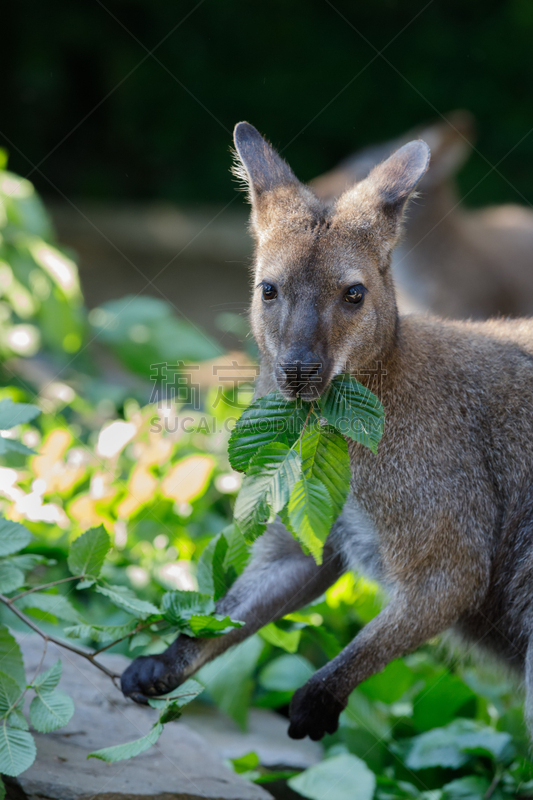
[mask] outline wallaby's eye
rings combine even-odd
[[[277,291],[276,287],[269,283],[262,283],[262,293],[263,299],[267,301],[274,300],[277,296]]]
[[[365,287],[361,284],[356,284],[358,285],[351,286],[346,292],[344,296],[344,301],[349,303],[356,304],[360,303],[363,299],[366,292]]]

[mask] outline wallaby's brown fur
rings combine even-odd
[[[329,202],[356,182],[365,179],[372,168],[408,141],[419,137],[428,143],[432,153],[430,168],[418,185],[421,199],[411,204],[405,224],[402,240],[393,253],[393,273],[396,283],[400,310],[407,312],[429,310],[448,317],[484,319],[497,314],[516,316],[533,314],[533,212],[529,207],[511,204],[475,209],[466,209],[461,202],[454,176],[470,153],[475,134],[474,120],[467,111],[454,111],[446,119],[412,130],[397,139],[363,149],[347,159],[335,169],[314,180],[311,185],[318,197]]]
[[[278,388],[289,398],[296,392],[287,382],[283,365],[320,363],[323,391],[334,375],[348,369],[354,376],[381,364],[385,430],[376,455],[350,440],[351,490],[346,506],[327,539],[323,566],[317,567],[277,521],[257,542],[253,560],[217,608],[246,621],[246,626],[219,639],[199,641],[180,636],[164,655],[137,659],[123,676],[123,692],[141,702],[146,695],[166,692],[228,646],[317,596],[351,565],[370,574],[388,588],[390,602],[337,657],[319,671],[293,696],[290,736],[318,738],[335,730],[352,688],[391,662],[451,626],[471,643],[490,650],[527,679],[528,713],[531,718],[533,649],[531,645],[533,601],[533,322],[525,320],[478,323],[445,321],[428,317],[398,317],[390,266],[392,249],[398,240],[405,204],[428,167],[429,149],[421,140],[405,145],[331,205],[321,203],[249,124],[239,123],[234,137],[249,186],[256,251],[251,323],[263,358],[259,394]],[[362,299],[356,304],[347,301],[349,287],[357,287]]]

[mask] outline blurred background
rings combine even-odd
[[[246,319],[252,250],[245,199],[230,175],[232,129],[237,120],[249,120],[279,149],[302,181],[314,180],[317,193],[329,200],[404,142],[421,135],[432,147],[432,163],[408,215],[405,239],[393,262],[401,308],[465,318],[533,313],[533,61],[533,5],[527,0],[376,0],[372,3],[320,0],[283,2],[123,0],[20,1],[3,9],[0,135],[0,398],[38,404],[41,416],[0,433],[0,510],[29,527],[36,538],[26,551],[49,561],[30,560],[24,586],[63,579],[69,542],[89,527],[104,524],[114,540],[103,578],[157,604],[168,589],[194,590],[230,521],[241,476],[229,469],[227,443],[232,422],[251,398],[256,356]],[[533,793],[532,773],[519,693],[491,668],[474,671],[468,660],[450,660],[432,644],[395,663],[354,691],[337,735],[325,739],[325,754],[360,758],[378,778],[377,798],[503,798]],[[286,716],[292,692],[339,650],[379,611],[384,600],[377,585],[349,573],[311,608],[271,625],[243,645],[239,655],[202,672],[210,705],[196,713],[222,713],[222,738],[266,712]],[[94,626],[128,624],[128,614],[98,593],[72,592],[66,619],[51,613],[48,599],[27,610],[49,631],[82,616]],[[147,631],[114,649],[133,656],[163,649],[165,640]],[[187,392],[169,404],[161,365],[180,364]],[[437,726],[453,757],[448,765],[425,739]],[[239,768],[254,777],[265,764],[258,756]],[[481,737],[470,750],[460,737],[475,730]],[[275,795],[315,797],[313,772],[306,792]],[[311,763],[296,760],[283,766],[299,770]],[[186,432],[179,424],[184,411],[192,423]],[[214,729],[214,716],[208,716],[203,735]],[[85,636],[81,644],[96,646],[96,636]],[[352,800],[350,787],[338,799]]]
[[[243,312],[248,296],[247,267],[250,248],[244,225],[247,210],[229,173],[231,134],[235,122],[248,119],[279,148],[302,180],[309,181],[361,147],[389,140],[458,108],[470,110],[476,122],[475,146],[458,175],[460,191],[469,207],[502,202],[529,203],[533,182],[533,109],[528,96],[533,80],[530,46],[533,29],[533,7],[525,0],[451,2],[412,0],[359,4],[314,0],[267,4],[196,2],[55,2],[47,4],[24,0],[7,8],[2,50],[3,98],[0,143],[8,150],[10,170],[30,178],[47,202],[62,242],[78,251],[83,290],[89,307],[131,291],[165,297],[223,341],[231,341],[215,322],[222,311]],[[200,268],[204,284],[198,293],[195,279]]]

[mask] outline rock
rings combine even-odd
[[[237,726],[235,722],[214,708],[197,704],[187,715],[186,724],[199,734],[217,753],[222,758],[236,758],[253,751],[259,756],[260,762],[263,766],[278,770],[305,769],[321,761],[323,754],[322,744],[307,739],[296,741],[289,738],[287,732],[289,722],[279,715],[268,710],[252,708],[249,713],[248,730],[244,732]]]
[[[64,672],[59,687],[73,697],[76,707],[75,713],[67,726],[51,734],[36,734],[37,758],[31,768],[17,778],[6,780],[9,800],[122,800],[147,797],[163,800],[266,800],[272,797],[267,791],[238,777],[223,764],[220,755],[195,731],[181,721],[167,725],[157,745],[134,759],[110,765],[97,759],[87,760],[87,755],[94,750],[136,739],[148,732],[157,715],[153,709],[136,705],[124,698],[109,678],[80,657],[49,643],[43,667],[48,669],[60,656]],[[19,635],[19,639],[28,676],[34,676],[43,651],[43,640],[32,635]],[[120,673],[129,662],[124,656],[106,655],[99,658],[107,667]]]

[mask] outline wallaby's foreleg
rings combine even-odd
[[[332,554],[326,545],[322,566],[317,566],[312,558],[304,555],[299,545],[280,523],[274,523],[256,543],[251,562],[224,597],[217,604],[215,611],[246,623],[243,627],[219,637],[207,639],[194,639],[181,634],[163,654],[137,658],[123,674],[121,681],[124,694],[139,702],[146,702],[146,697],[170,692],[205,663],[269,623],[309,603],[325,591],[345,571],[340,557]]]
[[[399,592],[393,595],[387,607],[367,625],[339,655],[313,675],[306,685],[296,692],[291,703],[289,736],[297,739],[309,735],[311,739],[318,740],[326,733],[332,733],[337,729],[339,716],[347,704],[349,696],[353,689],[368,677],[381,671],[391,661],[412,651],[432,637],[437,635],[455,623],[463,611],[475,602],[474,581],[467,589],[453,582],[443,581],[447,586],[446,591],[442,585],[437,589],[441,572],[431,584],[413,586],[409,592]]]

